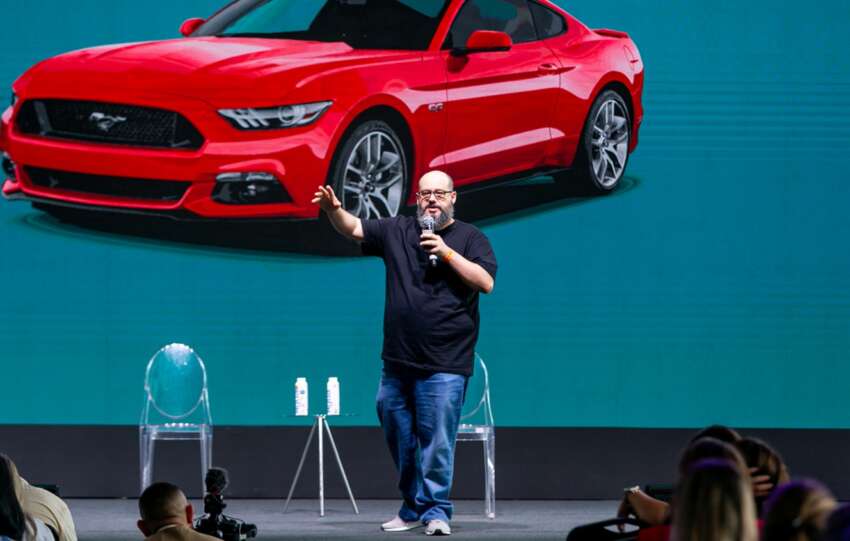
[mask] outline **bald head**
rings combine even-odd
[[[151,485],[143,492],[139,499],[139,507],[141,519],[138,526],[147,535],[155,531],[160,527],[166,524],[176,524],[181,525],[190,524],[192,519],[192,512],[185,495],[176,485],[163,482],[159,482]]]
[[[442,171],[436,170],[432,170],[422,176],[419,182],[419,189],[421,190],[426,189],[433,190],[437,189],[449,191],[454,191],[453,180],[449,175]]]
[[[435,230],[441,230],[454,222],[454,206],[457,196],[454,190],[453,181],[449,175],[440,170],[433,170],[420,177],[417,195],[417,217],[420,227],[425,227],[426,215],[434,219]]]

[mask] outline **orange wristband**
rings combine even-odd
[[[451,250],[449,250],[445,255],[443,258],[444,262],[449,262],[449,261],[452,257],[454,254],[455,253]]]

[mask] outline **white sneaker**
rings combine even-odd
[[[381,529],[386,532],[402,532],[411,530],[422,526],[421,521],[405,521],[397,515],[395,518],[381,525]]]
[[[448,523],[442,520],[438,519],[434,519],[427,522],[426,527],[425,534],[431,536],[436,535],[440,536],[441,535],[447,536],[451,535],[451,529]]]

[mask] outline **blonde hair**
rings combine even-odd
[[[0,454],[0,462],[3,462],[8,474],[12,487],[14,495],[17,501],[23,516],[23,523],[24,529],[34,537],[37,531],[37,526],[32,516],[24,510],[23,491],[23,483],[13,460],[4,454]]]
[[[23,493],[23,483],[15,464],[9,457],[5,456],[4,457],[7,462],[7,466],[9,470],[15,494],[19,502],[23,505],[24,494]]]
[[[827,488],[814,480],[797,480],[782,485],[776,489],[765,505],[764,541],[810,541],[818,538],[825,527],[828,516],[837,506],[836,500]]]
[[[737,464],[728,460],[706,459],[698,461],[691,465],[678,488],[676,496],[671,539],[675,541],[758,541],[756,518],[750,479],[746,471],[742,472]]]

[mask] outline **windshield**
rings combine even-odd
[[[275,38],[329,42],[344,42],[356,49],[385,49],[424,50],[428,47],[449,0],[239,0],[227,6],[202,25],[192,36],[247,37]]]

